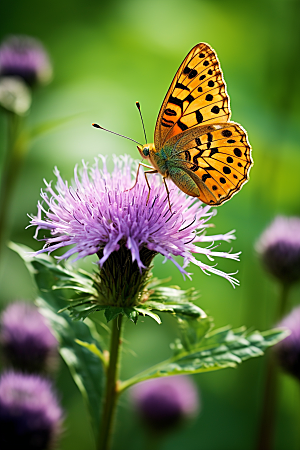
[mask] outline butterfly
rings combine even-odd
[[[226,86],[216,53],[207,43],[198,43],[188,54],[180,66],[169,88],[161,107],[156,123],[154,135],[154,143],[137,146],[142,157],[150,162],[151,166],[140,163],[138,169],[142,166],[152,170],[144,171],[149,189],[148,200],[150,193],[150,187],[147,177],[147,173],[161,173],[166,188],[170,209],[169,191],[165,179],[171,179],[176,186],[187,195],[198,198],[203,202],[210,205],[220,205],[237,193],[248,179],[250,169],[253,164],[251,153],[251,149],[246,132],[240,124],[230,121],[231,114]]]

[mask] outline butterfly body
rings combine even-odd
[[[251,148],[245,131],[239,124],[229,121],[230,117],[229,99],[218,59],[213,49],[206,44],[200,43],[190,51],[179,68],[170,86],[159,113],[155,128],[154,143],[138,147],[141,156],[150,162],[153,170],[147,173],[159,172],[164,179],[169,178],[184,192],[190,196],[197,197],[206,204],[219,205],[231,198],[242,186],[248,180],[249,170],[253,163],[251,156]]]

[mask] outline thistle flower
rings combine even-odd
[[[144,177],[141,173],[135,188],[130,190],[134,182],[136,165],[128,156],[119,159],[115,157],[113,173],[109,173],[106,166],[105,158],[101,157],[103,168],[99,168],[98,161],[90,168],[84,163],[81,172],[75,166],[73,186],[69,187],[67,182],[63,180],[56,167],[55,172],[57,179],[56,190],[45,180],[46,190],[41,192],[43,203],[38,202],[38,216],[31,216],[30,226],[37,226],[35,238],[41,229],[50,231],[50,236],[42,239],[45,243],[44,248],[36,253],[49,252],[68,246],[72,246],[57,260],[68,259],[77,253],[76,260],[96,253],[99,258],[101,285],[107,287],[104,297],[110,305],[115,299],[109,300],[110,292],[127,292],[129,287],[128,301],[122,303],[127,306],[135,304],[139,292],[144,288],[153,257],[159,253],[174,263],[183,275],[191,276],[186,270],[189,263],[196,265],[205,273],[212,273],[225,277],[233,286],[239,282],[231,274],[227,274],[195,258],[194,254],[202,254],[212,261],[214,257],[220,257],[238,260],[239,253],[235,254],[214,251],[213,242],[218,241],[230,241],[234,238],[233,231],[223,235],[206,236],[205,231],[209,226],[208,221],[216,213],[207,206],[203,206],[199,201],[187,196],[170,183],[170,198],[172,206],[172,213],[169,208],[165,189],[159,176],[152,176],[149,201],[147,202],[148,188]],[[182,267],[174,258],[180,255],[183,259]],[[199,247],[197,243],[211,243],[209,247]],[[47,211],[43,205],[48,205]]]
[[[173,376],[169,377],[158,378],[137,384],[131,389],[131,394],[133,405],[138,415],[142,420],[146,426],[156,433],[164,432],[177,426],[187,419],[195,415],[199,409],[199,398],[197,388],[189,376]]]
[[[45,320],[34,305],[19,301],[11,304],[6,308],[2,314],[1,321],[0,342],[1,342],[4,355],[8,364],[23,371],[34,372],[50,371],[57,367],[57,349],[58,343]]]
[[[8,36],[2,43],[0,47],[0,76],[20,77],[25,83],[31,87],[37,84],[44,84],[51,80],[52,72],[52,67],[48,55],[41,42],[29,36],[18,35]]]
[[[291,284],[300,280],[300,219],[296,217],[289,217],[277,216],[268,228],[264,231],[256,245],[256,249],[261,256],[263,262],[267,270],[277,279],[284,284]]]
[[[5,372],[0,379],[0,448],[4,450],[16,449],[29,450],[47,450],[53,447],[61,431],[62,415],[62,411],[60,406],[49,381],[36,375],[28,375],[12,372]]]
[[[278,326],[289,329],[290,331],[292,333],[274,347],[278,360],[280,364],[287,372],[296,377],[300,382],[300,307],[295,307],[288,316],[282,319]]]

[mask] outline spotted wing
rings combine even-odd
[[[208,45],[204,43],[200,43],[193,48],[186,57],[179,68],[172,82],[161,107],[156,124],[154,140],[156,149],[162,148],[165,142],[175,135],[200,124],[205,125],[213,123],[220,123],[227,122],[230,117],[229,98],[227,94],[225,83],[217,56],[214,50]]]
[[[184,132],[174,137],[167,142],[166,147],[172,147],[171,166],[183,171],[195,182],[200,192],[199,199],[208,204],[219,205],[231,198],[234,194],[240,190],[242,186],[248,179],[250,169],[253,163],[251,155],[251,148],[245,131],[240,125],[233,122],[216,124],[204,127],[197,127]],[[170,177],[179,188],[190,195],[195,196],[195,193],[189,193],[187,187],[181,184],[181,180],[172,174],[176,174],[176,170],[170,170]]]

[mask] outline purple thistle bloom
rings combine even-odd
[[[42,316],[34,305],[19,301],[9,305],[2,313],[1,322],[0,340],[7,363],[20,370],[30,372],[51,371],[57,367],[57,349],[58,343],[51,331],[44,317]]]
[[[184,376],[173,376],[171,377],[163,377],[145,381],[135,385],[131,390],[131,394],[134,407],[137,413],[141,418],[147,427],[153,431],[158,433],[167,431],[175,427],[184,420],[193,416],[199,411],[199,398],[196,386],[190,377]]]
[[[257,250],[260,254],[263,262],[268,271],[276,278],[285,284],[290,284],[300,280],[300,219],[296,217],[286,217],[278,216],[263,233],[256,245]]]
[[[53,447],[60,433],[63,414],[55,394],[52,389],[50,381],[42,378],[36,375],[25,375],[20,373],[10,372],[5,372],[0,379],[0,446],[1,450],[10,450],[14,449],[31,450],[47,450]]]
[[[296,307],[296,308],[292,310],[290,314],[285,317],[277,326],[289,329],[291,334],[277,344],[274,348],[280,364],[287,372],[296,377],[300,382],[300,307]]]
[[[114,157],[114,168],[111,175],[107,170],[105,158],[100,156],[103,167],[101,171],[97,161],[90,169],[83,161],[83,169],[79,172],[75,166],[73,186],[69,187],[68,182],[63,180],[56,167],[55,172],[58,181],[55,189],[45,181],[46,191],[41,190],[42,203],[38,202],[38,216],[31,216],[30,226],[37,226],[35,239],[40,229],[50,230],[50,237],[44,237],[45,247],[37,253],[50,252],[67,246],[71,246],[58,260],[66,259],[77,253],[77,259],[94,254],[98,254],[100,268],[114,252],[118,252],[120,248],[125,246],[131,254],[132,261],[136,262],[140,271],[146,267],[141,256],[144,249],[155,254],[159,253],[174,263],[183,275],[191,276],[185,270],[189,263],[195,264],[205,273],[214,273],[227,279],[233,286],[240,283],[231,274],[227,274],[195,258],[194,254],[205,255],[211,262],[215,256],[239,260],[239,253],[215,252],[214,241],[229,241],[235,239],[234,231],[221,235],[208,236],[204,233],[210,226],[207,221],[216,214],[214,210],[191,197],[187,196],[169,181],[172,214],[169,209],[165,188],[161,181],[161,177],[156,175],[151,177],[151,193],[147,204],[148,188],[143,174],[140,174],[138,184],[131,190],[135,177],[136,163],[126,156],[120,158]],[[177,256],[183,257],[183,267],[173,258]],[[207,247],[200,247],[196,243],[211,244]]]
[[[48,55],[41,42],[29,36],[17,35],[12,36],[8,36],[2,43],[0,47],[0,76],[9,76],[18,77],[22,79],[31,87],[36,84],[44,84],[51,80],[52,72],[52,67]]]

